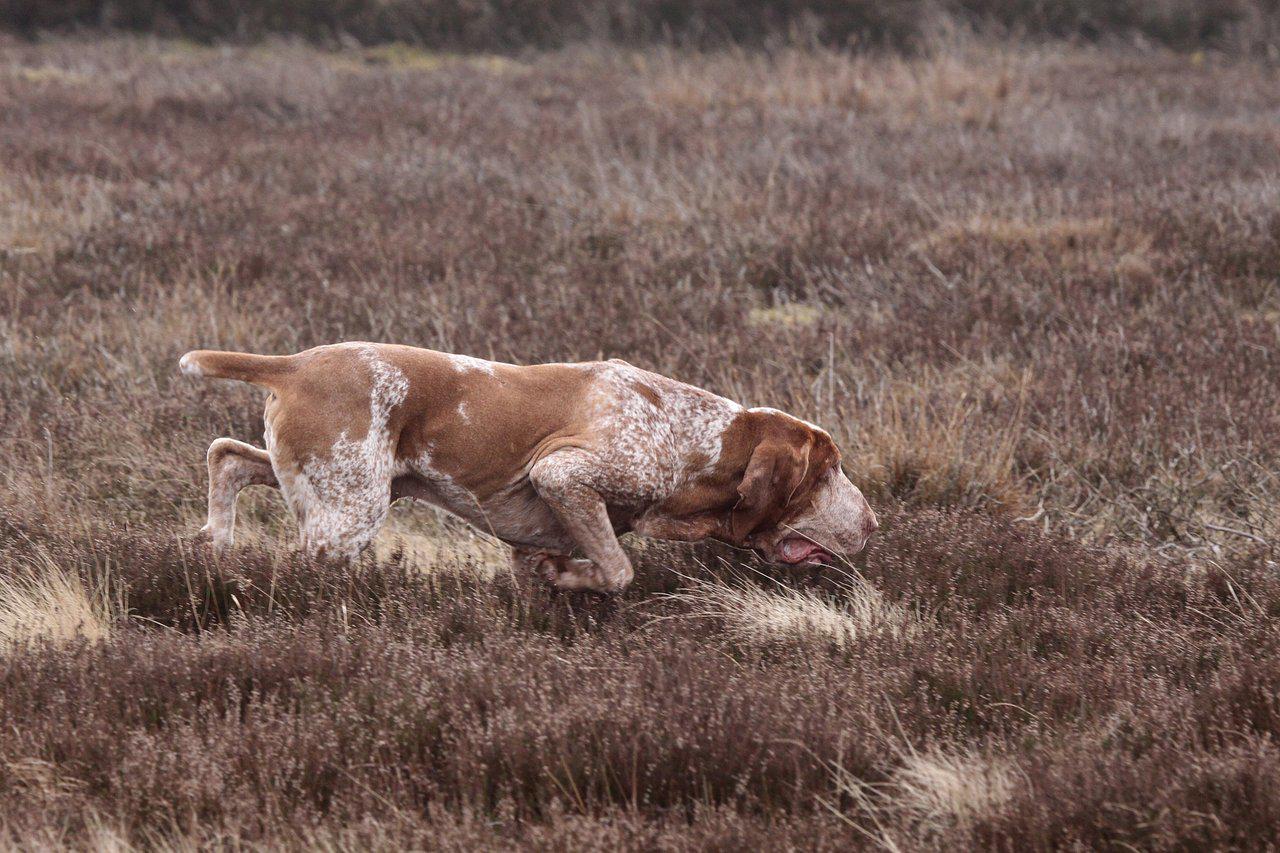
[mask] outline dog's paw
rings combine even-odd
[[[558,573],[552,582],[557,588],[567,590],[590,591],[608,594],[616,591],[602,578],[598,567],[592,561],[585,559],[572,559],[562,558],[558,567]]]
[[[226,554],[231,549],[231,538],[207,524],[190,537],[189,541],[192,547],[204,551],[208,551],[218,556]]]
[[[553,586],[557,586],[562,571],[560,565],[561,559],[550,555],[544,555],[538,563],[536,569],[536,573],[547,583]]]

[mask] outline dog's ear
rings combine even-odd
[[[779,412],[749,411],[742,415],[755,443],[737,489],[738,500],[730,515],[730,532],[735,541],[742,542],[753,532],[777,524],[805,502],[823,474],[839,461],[838,450],[829,436],[824,432]]]

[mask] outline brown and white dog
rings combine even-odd
[[[179,363],[187,375],[245,381],[270,389],[265,412],[265,451],[229,438],[218,438],[207,451],[210,478],[207,533],[217,549],[231,545],[237,492],[251,484],[278,486],[299,524],[304,549],[353,558],[373,540],[394,501],[404,496],[429,501],[512,546],[515,566],[540,571],[559,588],[618,591],[632,581],[633,569],[616,536],[623,532],[686,542],[711,538],[754,549],[769,561],[793,564],[821,562],[859,552],[879,524],[866,499],[841,470],[839,451],[827,431],[772,408],[752,408],[619,361],[518,366],[406,346],[344,342],[283,357],[212,351],[187,352]]]

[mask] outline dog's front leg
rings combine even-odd
[[[619,592],[630,583],[634,575],[630,561],[618,541],[609,518],[605,501],[593,485],[601,469],[600,462],[588,451],[576,449],[558,451],[537,462],[530,471],[530,479],[542,500],[548,505],[592,565],[581,565],[582,561],[566,561],[563,568],[552,581],[558,587],[568,589],[592,589],[603,592]]]

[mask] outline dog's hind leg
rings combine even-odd
[[[215,550],[224,550],[232,544],[237,497],[240,490],[249,485],[279,486],[268,452],[231,438],[219,438],[212,443],[207,452],[207,462],[209,474],[208,512],[207,522],[201,532],[209,536]]]
[[[391,499],[391,464],[377,464],[372,454],[363,460],[352,455],[352,446],[348,445],[326,459],[311,458],[305,466],[298,466],[278,456],[274,457],[281,490],[298,523],[302,549],[309,555],[352,561],[371,543],[387,517]]]

